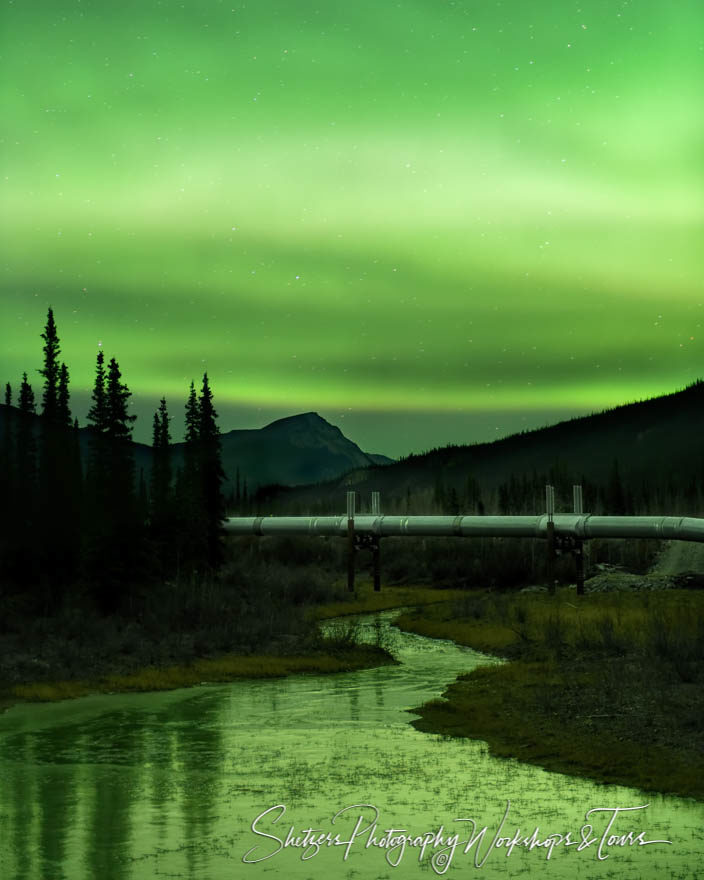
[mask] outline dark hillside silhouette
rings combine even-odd
[[[382,510],[401,513],[453,512],[458,505],[462,513],[542,511],[544,483],[551,482],[558,488],[558,499],[564,510],[571,502],[571,483],[584,483],[587,510],[626,511],[694,512],[700,500],[704,461],[701,437],[704,430],[704,383],[700,380],[681,391],[515,435],[494,442],[462,446],[452,445],[403,459],[384,467],[360,467],[324,484],[296,489],[266,487],[258,494],[257,512],[341,513],[346,490],[354,488],[366,500],[374,489],[382,493]]]

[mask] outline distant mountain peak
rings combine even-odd
[[[336,426],[330,423],[316,412],[311,411],[279,419],[260,429],[234,429],[220,436],[223,467],[226,473],[225,492],[234,492],[238,475],[242,484],[246,479],[248,491],[253,493],[259,486],[269,484],[294,485],[309,484],[334,479],[351,470],[369,467],[373,464],[387,464],[390,460],[378,455],[367,455]],[[133,443],[138,474],[142,472],[148,485],[152,465],[152,448],[144,444]],[[18,415],[18,409],[0,404],[0,440],[9,423]],[[84,463],[90,454],[90,438],[94,428],[86,427],[79,431]],[[177,468],[183,461],[184,443],[173,443],[173,462]],[[33,418],[34,428],[38,435],[40,427],[40,416],[36,414]]]
[[[266,430],[283,427],[288,428],[299,426],[302,427],[319,427],[322,425],[338,430],[337,428],[329,423],[316,412],[307,412],[278,419],[265,426],[262,430]]]

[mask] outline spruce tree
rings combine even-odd
[[[17,428],[15,442],[15,456],[14,483],[16,503],[14,511],[14,520],[11,524],[12,548],[15,554],[12,566],[15,582],[26,583],[36,591],[36,580],[39,573],[38,563],[39,559],[34,549],[36,538],[37,516],[39,500],[38,493],[38,473],[37,450],[35,435],[35,417],[36,409],[34,392],[24,372],[20,387],[18,405]],[[40,609],[44,610],[44,597],[35,593],[35,597],[40,604]]]
[[[88,491],[92,504],[99,509],[103,506],[106,489],[107,473],[108,469],[107,438],[106,372],[104,366],[104,352],[99,348],[96,359],[96,370],[93,390],[91,398],[92,402],[87,415],[88,424],[91,429],[90,438],[90,451],[86,478]],[[96,513],[95,509],[91,515]]]
[[[55,424],[57,420],[57,415],[59,395],[59,389],[60,367],[58,358],[60,353],[59,339],[52,308],[49,307],[45,329],[41,336],[44,341],[44,367],[38,371],[44,378],[44,386],[42,398],[42,414],[48,424]]]
[[[109,363],[105,391],[105,435],[107,442],[107,486],[110,493],[110,503],[113,509],[115,520],[126,526],[136,514],[135,477],[135,466],[133,449],[131,439],[135,416],[128,413],[128,403],[131,393],[128,388],[122,381],[118,363],[113,356]]]
[[[128,414],[129,389],[123,382],[117,361],[113,357],[105,371],[103,354],[100,350],[97,357],[96,376],[88,419],[93,428],[92,449],[88,484],[91,518],[88,529],[89,539],[86,555],[87,576],[92,585],[98,606],[103,612],[112,613],[131,598],[131,591],[140,575],[140,567],[143,563],[143,535],[135,483],[135,465],[131,437],[135,416]]]
[[[150,506],[150,522],[153,532],[160,518],[161,506],[161,494],[162,482],[160,470],[161,460],[160,454],[161,438],[161,426],[158,412],[155,412],[153,417],[152,438],[152,463],[150,479],[149,508]]]
[[[108,545],[112,525],[109,506],[108,467],[108,442],[106,434],[107,419],[106,408],[106,374],[104,366],[104,352],[99,349],[97,354],[95,379],[92,394],[92,402],[87,415],[87,420],[90,431],[90,451],[86,471],[84,510],[84,575],[99,606],[103,605],[101,572],[105,550]]]
[[[136,416],[128,414],[128,403],[131,393],[128,388],[121,380],[121,374],[117,360],[113,357],[109,362],[105,394],[106,433],[112,443],[121,444],[131,441],[133,426]]]
[[[185,430],[183,456],[183,463],[179,476],[176,495],[177,499],[178,567],[191,574],[203,568],[206,552],[206,537],[200,477],[200,450],[199,443],[200,421],[200,409],[194,382],[191,381],[185,409]]]
[[[92,396],[92,403],[87,416],[88,420],[99,434],[105,434],[107,423],[106,392],[106,374],[104,366],[104,355],[103,350],[99,349],[96,360],[96,376]]]
[[[33,487],[36,482],[37,471],[36,458],[36,448],[34,432],[34,416],[36,409],[34,392],[24,372],[20,389],[18,407],[19,413],[17,439],[17,471],[21,486],[25,488]]]
[[[5,406],[7,410],[0,424],[2,431],[2,438],[0,448],[0,499],[10,499],[16,497],[14,447],[15,413],[10,411],[12,395],[9,381],[5,388]],[[13,524],[15,517],[9,502],[0,503],[0,600],[2,596],[2,584],[4,580],[12,577],[10,557],[14,541]]]
[[[158,518],[159,503],[158,499],[161,483],[159,469],[159,455],[161,439],[160,424],[158,412],[154,412],[152,427],[152,460],[150,476],[149,507],[149,520],[153,531]]]
[[[184,463],[186,471],[192,474],[194,482],[197,482],[198,464],[198,449],[200,418],[200,411],[194,382],[191,381],[188,399],[186,405]]]
[[[65,580],[75,579],[79,567],[81,534],[81,525],[83,489],[83,478],[80,445],[80,438],[77,419],[72,419],[70,408],[69,373],[66,363],[62,363],[60,367],[57,406],[57,434],[56,447],[61,471],[59,492],[65,516],[65,521],[62,528],[62,552]]]
[[[65,365],[59,362],[60,343],[53,311],[50,306],[44,331],[41,335],[43,341],[44,364],[39,372],[43,379],[39,468],[39,504],[43,512],[54,511],[59,513],[55,518],[39,517],[40,531],[39,537],[45,610],[50,611],[59,605],[67,586],[74,578],[78,555],[79,526],[77,494],[81,488],[75,483],[78,478],[72,467],[73,457],[72,453],[71,418],[69,406],[68,371]]]
[[[90,436],[90,451],[86,473],[86,491],[88,502],[87,528],[94,533],[99,529],[99,516],[105,505],[107,498],[107,473],[108,469],[107,452],[107,439],[106,376],[103,351],[99,349],[97,354],[95,379],[92,394],[92,403],[87,415],[88,424],[91,429]]]
[[[168,567],[168,563],[173,554],[171,545],[174,541],[173,524],[172,477],[169,419],[165,398],[161,398],[159,411],[154,413],[152,443],[153,452],[150,490],[149,514],[151,535],[156,544],[156,551],[161,564],[163,574]]]
[[[212,401],[213,396],[209,384],[207,373],[203,377],[202,389],[199,400],[200,419],[199,423],[200,479],[206,543],[206,563],[212,570],[221,564],[223,556],[223,525],[225,518],[225,502],[222,487],[225,477],[221,459],[221,447],[218,427],[216,422],[217,414]]]
[[[80,551],[80,531],[82,514],[84,490],[84,483],[83,468],[80,439],[79,419],[75,418],[71,430],[71,467],[72,479],[76,488],[74,496],[76,520],[79,529],[76,546]]]
[[[11,385],[7,382],[5,394],[5,405],[8,409],[0,425],[2,429],[2,445],[0,449],[0,497],[8,498],[12,497],[10,478],[14,474],[13,435],[13,430],[16,418],[14,413],[9,411],[11,404]],[[2,507],[7,508],[7,503]]]
[[[168,415],[166,400],[162,397],[158,411],[155,415],[156,422],[155,427],[158,438],[158,487],[160,504],[165,510],[169,505],[169,496],[171,489],[172,477],[171,454],[171,436],[169,428],[170,417]]]
[[[69,380],[69,374],[66,364],[62,363],[60,368],[59,375],[57,402],[57,425],[63,428],[69,428],[73,426],[69,405],[69,392],[68,388]]]

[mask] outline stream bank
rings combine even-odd
[[[381,645],[358,644],[343,622],[323,640],[316,637],[303,640],[281,635],[276,651],[222,652],[208,650],[207,639],[196,644],[175,642],[167,647],[156,641],[147,629],[137,630],[130,621],[76,620],[68,616],[64,619],[38,621],[36,639],[4,636],[0,642],[2,660],[0,664],[0,711],[17,702],[27,701],[50,702],[100,693],[158,691],[245,678],[269,678],[300,674],[328,674],[353,671],[393,663],[393,659]],[[353,594],[339,590],[335,600],[311,606],[308,615],[318,621],[411,605],[420,606],[458,598],[462,591],[414,586],[386,587],[380,592],[374,592],[369,579],[360,579]],[[82,642],[78,648],[75,643],[79,636]]]
[[[546,880],[668,880],[694,876],[700,859],[704,805],[675,798],[651,798],[640,791],[548,772],[521,762],[494,759],[483,742],[421,733],[409,725],[410,708],[436,698],[457,675],[497,661],[452,643],[400,632],[388,626],[394,611],[362,618],[359,625],[365,642],[385,641],[400,664],[336,675],[247,680],[154,693],[99,694],[68,702],[17,705],[0,717],[0,861],[3,876],[27,880],[149,880],[163,875],[215,879],[283,877],[292,880],[427,878],[448,871],[448,876],[464,876],[482,862],[481,875],[488,880],[537,874]],[[279,846],[292,827],[294,839],[310,828],[349,839],[361,814],[367,824],[377,815],[378,827],[356,835],[348,853],[343,846]],[[607,828],[609,807],[636,811],[617,818],[615,832],[642,834],[652,845],[604,845],[606,861],[599,860],[598,845]],[[496,834],[514,835],[518,829],[543,841],[540,847],[518,846],[511,851],[492,842]],[[568,833],[578,840],[586,822],[593,826],[595,842],[579,849],[556,843]],[[384,846],[388,828],[403,829],[411,840],[405,848]],[[470,819],[487,832],[467,850]],[[444,834],[444,844],[428,845],[424,854],[413,840]],[[453,849],[446,837],[456,834],[460,844]]]
[[[523,592],[507,594],[474,593],[457,602],[404,614],[395,622],[402,630],[445,639],[509,659],[507,664],[478,669],[454,682],[441,697],[416,708],[421,717],[414,724],[422,731],[484,739],[495,756],[511,757],[550,769],[604,781],[637,786],[645,790],[704,799],[704,592],[674,589],[660,590],[627,588],[616,592],[595,591],[577,599],[573,589],[563,588],[552,597],[546,592]]]

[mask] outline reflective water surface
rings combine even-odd
[[[460,672],[493,660],[470,650],[391,629],[392,649],[403,665],[342,675],[239,682],[154,694],[96,696],[56,704],[15,706],[0,717],[0,880],[141,880],[145,878],[348,878],[352,880],[445,876],[585,878],[693,878],[704,875],[704,804],[593,783],[488,756],[483,743],[424,734],[413,730],[407,709],[437,695]],[[509,846],[509,839],[529,839],[538,825],[534,841],[568,833],[580,845]],[[309,845],[306,828],[339,841],[337,845]],[[465,853],[472,819],[486,835]],[[363,618],[369,633],[376,618],[386,630],[394,611]],[[671,844],[628,845],[628,831],[637,840],[667,840]],[[591,832],[584,814],[594,807],[611,810],[590,815]],[[614,808],[648,807],[614,816]],[[614,824],[598,851],[609,818]]]

